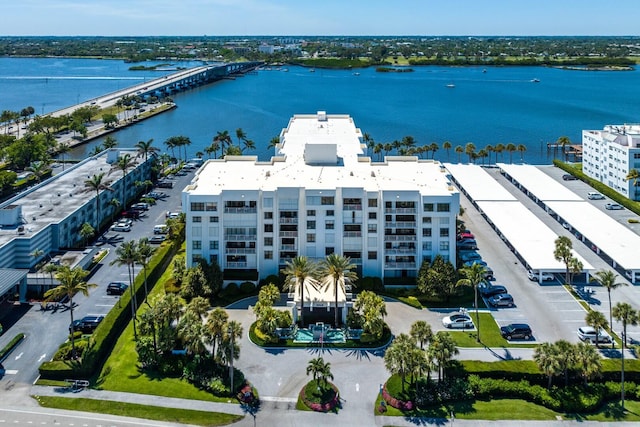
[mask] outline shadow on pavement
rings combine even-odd
[[[31,308],[32,306],[26,303],[15,305],[11,303],[6,302],[0,305],[0,323],[2,323],[5,332],[13,325],[19,321]]]

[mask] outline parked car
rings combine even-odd
[[[476,260],[481,260],[481,255],[474,251],[461,251],[460,256],[459,254],[460,259],[464,262]]]
[[[129,218],[122,218],[117,221],[117,224],[123,225],[127,225],[131,226],[133,225],[133,221]]]
[[[157,182],[157,187],[162,188],[173,188],[173,181],[167,180],[162,180]]]
[[[167,197],[167,194],[163,192],[159,191],[153,191],[149,193],[148,192],[147,196],[157,200],[162,198]]]
[[[86,316],[81,319],[75,319],[71,325],[70,323],[69,330],[70,332],[79,331],[86,333],[92,333],[97,327],[104,318],[101,314],[100,316]]]
[[[457,313],[443,318],[442,323],[447,328],[462,328],[464,329],[473,328],[473,322],[470,316],[464,313]]]
[[[457,240],[460,241],[467,239],[475,239],[475,237],[472,233],[468,232],[462,232],[464,233],[460,233],[457,237]]]
[[[589,192],[588,195],[588,199],[593,200],[601,200],[605,199],[605,196],[598,192]]]
[[[149,238],[149,243],[152,244],[160,244],[166,240],[166,236],[164,235],[155,235]]]
[[[154,234],[164,234],[168,233],[168,226],[165,224],[157,224],[159,225],[155,225],[153,229]]]
[[[456,243],[458,251],[459,250],[474,250],[478,249],[477,242],[473,239],[464,239],[466,240],[459,241]]]
[[[578,327],[577,334],[581,341],[590,342],[594,344],[596,343],[596,334],[597,336],[597,343],[610,343],[612,342],[611,338],[606,331],[600,329],[597,334],[595,328],[588,326]]]
[[[493,307],[514,307],[514,302],[513,298],[510,294],[506,293],[501,293],[488,298],[488,303]]]
[[[525,324],[516,323],[514,324],[509,324],[505,326],[500,327],[500,332],[503,337],[508,340],[517,339],[523,339],[527,340],[531,338],[532,334],[532,331],[529,325]]]
[[[562,179],[566,181],[575,180],[578,178],[573,175],[569,174],[564,174],[563,176],[562,174]]]
[[[486,269],[488,265],[485,261],[480,259],[481,260],[477,260],[467,261],[463,263],[463,267],[467,268],[472,266],[476,264],[482,265]]]
[[[180,214],[180,212],[175,212],[167,211],[165,215],[167,217],[165,218],[173,219],[178,218]]]
[[[131,226],[127,224],[123,224],[117,223],[113,225],[110,228],[111,231],[120,232],[130,232],[131,230]]]
[[[605,205],[605,209],[610,210],[621,210],[625,208],[621,205],[616,203],[608,203]]]
[[[138,219],[140,216],[140,211],[130,210],[129,211],[125,211],[121,213],[122,217],[127,218]]]
[[[540,279],[543,281],[550,281],[555,280],[554,274],[543,272],[539,274],[529,269],[527,275],[530,281],[537,281]]]
[[[128,286],[126,283],[122,282],[112,282],[108,284],[107,289],[106,291],[108,295],[122,295],[127,290]]]
[[[486,283],[479,285],[478,289],[480,293],[483,297],[489,297],[501,294],[507,294],[508,292],[505,286],[501,285],[493,285]]]
[[[149,204],[144,202],[138,202],[140,203],[136,203],[131,206],[131,209],[137,210],[141,210],[145,211],[149,209]]]

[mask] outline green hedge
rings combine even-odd
[[[20,333],[14,337],[1,351],[0,349],[0,361],[4,360],[5,358],[25,337],[24,333]]]
[[[130,306],[131,296],[130,292],[127,292],[120,297],[120,303],[112,308],[89,339],[87,347],[81,358],[81,362],[61,361],[44,362],[39,369],[41,377],[47,379],[66,379],[71,378],[82,379],[91,377],[101,366],[109,355],[122,332],[131,320],[131,310]],[[168,267],[180,244],[174,243],[160,246],[149,263],[147,273],[147,280],[150,291]],[[134,281],[133,287],[139,306],[144,299],[144,274],[138,274]]]

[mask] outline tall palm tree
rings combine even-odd
[[[548,378],[548,387],[550,390],[552,383],[552,378],[560,373],[560,364],[557,355],[557,348],[551,343],[545,342],[535,348],[533,358],[539,368]]]
[[[246,139],[246,137],[243,141],[243,146],[240,150],[244,153],[245,150],[255,150],[256,146],[254,141],[250,139]]]
[[[475,154],[476,146],[471,142],[470,142],[466,144],[464,150],[465,154],[469,157],[469,163],[472,163],[473,155]]]
[[[393,343],[385,350],[384,361],[386,369],[393,374],[400,375],[401,379],[401,388],[404,393],[405,376],[411,371],[411,364],[412,350],[417,346],[413,338],[403,333],[402,333],[393,339]]]
[[[33,173],[35,177],[37,183],[40,183],[43,175],[49,170],[49,163],[45,161],[36,161],[31,163],[29,167],[27,169]]]
[[[523,144],[518,144],[516,148],[517,151],[520,152],[521,158],[521,162],[524,163],[524,154],[527,150],[527,147]]]
[[[279,136],[275,136],[271,138],[267,146],[267,148],[268,150],[275,149],[278,143],[279,145],[280,141],[280,137]],[[369,135],[367,134],[365,133],[365,135]]]
[[[222,131],[218,131],[216,135],[215,137],[214,135],[213,141],[216,142],[216,141],[220,143],[220,149],[221,149],[223,153],[225,150],[225,146],[231,145],[232,141],[231,137],[228,132],[229,131],[226,130]]]
[[[68,143],[64,142],[59,142],[61,143],[57,144],[56,149],[57,154],[61,157],[62,167],[64,172],[65,164],[64,157],[71,149],[71,148]]]
[[[571,145],[571,142],[568,136],[562,136],[557,139],[556,144],[560,146],[562,149],[563,154],[566,161],[567,154],[566,149],[566,145]]]
[[[505,149],[509,154],[509,163],[513,163],[512,159],[513,151],[514,153],[517,149],[516,145],[512,143],[508,143],[505,147]]]
[[[246,140],[247,136],[245,132],[242,128],[237,128],[235,132],[237,140],[238,140],[238,147],[241,147],[243,142]]]
[[[421,320],[414,322],[411,326],[410,334],[413,339],[420,345],[420,349],[423,350],[425,344],[429,342],[433,337],[433,332],[429,323]]]
[[[134,272],[135,264],[139,258],[137,251],[137,243],[132,239],[131,241],[124,242],[115,250],[116,258],[109,264],[112,265],[116,264],[119,266],[126,265],[128,273],[131,302],[131,307],[133,326],[134,340],[137,340],[136,319],[137,306],[136,297],[134,289]]]
[[[459,353],[454,341],[450,334],[445,331],[438,331],[433,337],[428,350],[429,356],[431,359],[436,361],[439,371],[439,381],[444,380],[447,364],[449,364],[453,357]]]
[[[37,276],[37,264],[40,258],[45,254],[44,250],[43,250],[39,248],[35,248],[34,250],[29,253],[29,256],[33,258],[35,262],[34,266],[36,274]]]
[[[127,205],[126,194],[127,184],[126,179],[128,170],[134,167],[136,163],[134,159],[132,159],[131,155],[127,153],[123,154],[125,155],[119,157],[114,166],[114,167],[122,172],[122,205],[125,206]]]
[[[226,359],[228,362],[229,367],[230,385],[230,390],[232,395],[235,394],[234,374],[234,370],[233,361],[239,358],[239,351],[236,351],[237,341],[242,337],[243,329],[239,321],[231,320],[233,321],[228,322],[227,327],[225,338],[225,342],[228,343],[228,347],[230,352]]]
[[[297,256],[290,261],[286,262],[286,266],[281,272],[285,277],[285,288],[300,295],[300,324],[304,326],[304,285],[316,277],[318,270],[318,265],[304,256]]]
[[[102,144],[102,145],[104,148],[105,149],[109,149],[117,147],[118,143],[116,139],[112,136],[110,135],[106,137]]]
[[[187,311],[178,323],[177,330],[178,336],[188,353],[194,355],[202,354],[207,350],[202,339],[204,335],[204,328],[201,317],[191,311]]]
[[[138,256],[137,263],[143,267],[144,277],[144,281],[145,295],[144,302],[149,306],[148,299],[148,295],[149,293],[147,285],[147,269],[150,260],[152,256],[155,252],[155,248],[150,245],[148,238],[141,238],[138,242],[136,251]]]
[[[56,279],[60,282],[58,286],[47,291],[44,296],[47,301],[54,300],[58,300],[66,296],[69,300],[69,309],[71,322],[70,325],[73,325],[74,319],[73,315],[74,309],[73,298],[77,293],[81,293],[87,297],[90,288],[96,287],[96,284],[90,284],[85,281],[88,272],[80,267],[74,267],[73,269],[66,265],[61,265],[56,274]],[[74,334],[72,329],[71,333],[72,357],[75,358],[76,354]]]
[[[610,270],[600,270],[595,272],[592,279],[598,282],[602,286],[607,289],[609,304],[609,325],[613,325],[612,320],[612,314],[611,291],[621,286],[626,286],[626,282],[617,282],[616,280],[618,276],[617,274]]]
[[[581,342],[574,346],[574,351],[573,349],[575,366],[579,369],[584,381],[584,385],[588,386],[588,380],[596,374],[600,372],[601,366],[601,357],[596,348],[587,343]]]
[[[594,328],[596,333],[595,336],[595,344],[597,348],[599,344],[598,342],[598,338],[602,330],[606,329],[609,325],[604,314],[598,311],[594,310],[590,310],[587,314],[585,318],[585,322],[590,326]]]
[[[462,146],[458,145],[457,145],[454,150],[457,155],[458,155],[458,163],[462,162],[461,161],[461,156],[463,152],[464,154],[464,149]]]
[[[573,258],[572,247],[572,242],[569,237],[565,236],[559,236],[554,242],[555,247],[554,250],[553,255],[556,260],[565,264],[565,283],[569,284],[570,280],[570,276],[571,260]]]
[[[450,141],[444,141],[442,145],[442,147],[447,153],[447,161],[451,160],[450,159],[450,150],[452,147],[452,145]]]
[[[638,200],[638,179],[640,178],[640,174],[637,169],[630,169],[628,173],[625,178],[626,181],[632,180],[633,181],[634,193],[634,200]]]
[[[116,213],[118,213],[118,209],[121,205],[120,201],[118,199],[114,197],[108,203],[108,205],[112,207],[111,220],[113,223]]]
[[[159,148],[152,146],[153,142],[153,138],[146,141],[139,141],[135,146],[138,151],[138,156],[143,156],[145,163],[148,159],[148,155],[155,156],[159,150]]]
[[[85,180],[84,185],[87,189],[91,191],[95,191],[96,209],[96,222],[95,229],[99,231],[100,225],[100,192],[104,190],[105,191],[109,191],[113,193],[114,189],[104,182],[105,173],[101,173],[97,175],[94,174],[90,179]]]
[[[496,154],[496,164],[498,161],[498,155],[499,153],[502,159],[502,153],[505,149],[505,148],[504,144],[500,143],[499,143],[495,145],[494,150]]]
[[[80,235],[83,240],[83,245],[86,246],[89,238],[90,238],[95,235],[95,229],[87,222],[85,222],[81,227],[79,233]]]
[[[206,336],[208,341],[212,347],[212,355],[214,359],[218,359],[217,355],[219,351],[219,346],[221,345],[224,334],[227,327],[228,315],[224,309],[217,307],[217,308],[209,312],[205,325]]]
[[[319,273],[323,280],[324,284],[333,288],[335,299],[335,327],[339,327],[338,304],[338,298],[340,289],[346,293],[347,287],[357,280],[357,275],[353,270],[356,266],[352,264],[350,258],[332,253],[325,258],[321,263]]]
[[[632,308],[631,304],[619,302],[613,309],[613,315],[617,320],[622,322],[623,326],[622,341],[621,364],[621,405],[624,410],[624,401],[625,397],[624,380],[625,367],[624,362],[624,355],[627,339],[627,325],[638,325],[639,316],[638,312]]]
[[[481,283],[485,282],[486,272],[486,268],[481,264],[475,263],[470,266],[461,268],[460,272],[465,278],[461,279],[457,282],[457,286],[472,286],[474,290],[474,300],[476,316],[477,342],[480,342],[480,319],[478,313],[478,288]]]
[[[325,362],[322,357],[320,357],[310,360],[306,370],[308,376],[311,372],[315,382],[322,383],[326,388],[329,379],[333,380],[334,377],[331,371],[330,364],[329,362]]]

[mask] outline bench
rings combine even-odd
[[[72,391],[76,392],[81,390],[89,386],[90,384],[88,380],[87,380],[66,379],[65,382],[67,382]]]

